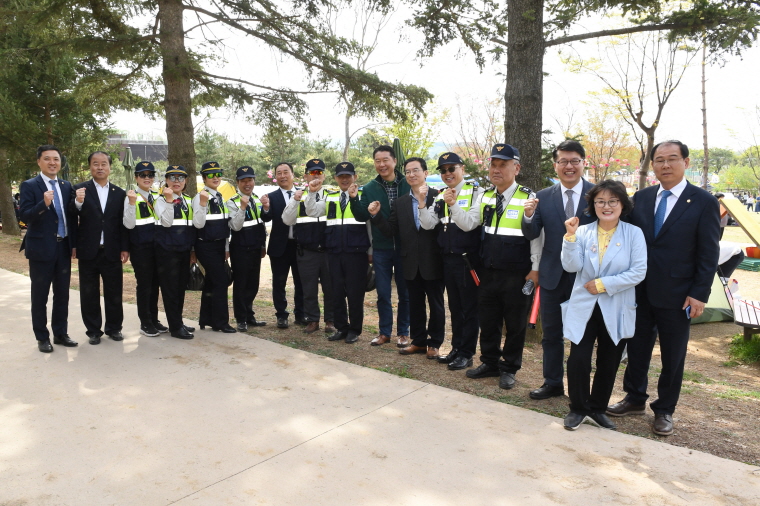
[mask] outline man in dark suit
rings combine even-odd
[[[122,304],[123,278],[122,264],[129,260],[129,234],[123,223],[124,203],[127,195],[124,190],[110,183],[111,157],[106,153],[97,150],[88,157],[92,179],[75,186],[74,209],[78,215],[77,242],[76,256],[79,260],[80,297],[82,317],[91,346],[99,344],[104,333],[115,341],[122,341],[123,308]],[[105,311],[105,326],[102,331],[103,321],[100,304],[100,281],[101,277],[103,281],[103,291]]]
[[[718,202],[712,195],[685,180],[685,172],[689,165],[688,147],[679,141],[666,141],[654,146],[651,153],[652,165],[660,185],[641,190],[634,195],[635,206],[629,221],[643,230],[648,249],[648,266],[645,280],[637,286],[636,332],[628,345],[628,362],[623,385],[627,395],[622,401],[608,407],[607,414],[618,416],[644,413],[647,397],[648,373],[655,340],[659,334],[662,368],[658,382],[658,399],[649,405],[656,415],[652,429],[656,435],[669,435],[673,433],[673,415],[680,393],[690,328],[690,317],[700,317],[709,297],[718,262],[720,222]]]
[[[292,199],[295,192],[293,167],[290,163],[284,162],[275,167],[275,177],[280,188],[262,197],[261,201],[265,206],[269,205],[268,211],[262,212],[262,221],[272,221],[267,253],[270,259],[272,274],[272,295],[275,308],[278,328],[289,328],[286,293],[285,289],[289,273],[292,272],[295,289],[294,311],[296,324],[307,325],[303,312],[303,292],[297,264],[297,250],[293,227],[285,225],[282,220],[282,214],[288,202]]]
[[[425,182],[428,173],[425,159],[413,157],[406,160],[404,167],[406,179],[412,190],[408,193],[400,196],[393,202],[390,217],[386,220],[380,210],[380,203],[371,203],[369,209],[373,224],[387,237],[400,237],[401,254],[404,275],[409,295],[410,313],[410,330],[411,344],[398,351],[403,355],[426,353],[428,359],[436,359],[439,355],[439,350],[444,338],[445,325],[443,265],[443,256],[437,241],[438,229],[426,230],[420,226],[420,212],[433,204],[438,193],[435,189],[429,192]],[[430,318],[428,323],[426,307],[426,298],[430,308]]]
[[[559,144],[552,152],[554,167],[560,183],[539,191],[534,199],[529,199],[524,203],[525,210],[522,225],[523,234],[529,239],[537,238],[543,228],[545,237],[539,269],[540,305],[542,326],[543,370],[544,384],[528,394],[533,399],[540,400],[564,395],[564,347],[563,326],[560,303],[569,300],[576,274],[563,271],[560,257],[566,220],[574,216],[579,218],[581,226],[593,221],[590,214],[583,212],[588,206],[584,196],[594,186],[582,178],[585,161],[585,150],[579,142],[568,140]]]
[[[71,184],[56,177],[61,167],[61,153],[54,145],[43,145],[37,149],[37,162],[41,173],[36,177],[23,182],[20,187],[20,218],[28,227],[19,251],[24,250],[28,260],[31,283],[31,311],[33,328],[40,352],[49,353],[53,351],[47,326],[47,304],[51,283],[53,288],[53,305],[51,322],[55,344],[71,347],[77,346],[77,342],[70,339],[67,333],[68,307],[72,252],[76,245],[76,219],[69,210],[72,189]]]

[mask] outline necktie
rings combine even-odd
[[[575,216],[575,207],[573,201],[573,190],[568,189],[565,192],[567,196],[567,203],[565,209],[566,219],[569,219]]]
[[[345,192],[342,192],[341,194],[340,201],[340,205],[342,212],[344,212],[347,205],[347,197]]]
[[[320,199],[320,197],[319,193],[317,193],[315,198],[318,203]]]
[[[654,221],[654,234],[656,238],[659,233],[661,228],[665,220],[665,216],[667,205],[667,201],[668,197],[673,193],[668,190],[664,190],[661,194],[661,199],[659,204],[656,210]]]
[[[57,192],[55,191],[55,187],[57,184],[57,180],[52,180],[52,178],[49,182],[53,190],[54,196],[54,205],[55,209],[58,219],[58,228],[57,232],[58,236],[62,238],[66,236],[63,211],[62,209],[62,205]]]
[[[496,213],[500,218],[503,213],[504,209],[504,198],[503,194],[499,194],[497,195],[496,204]]]
[[[150,192],[148,195],[148,203],[152,206],[154,203],[154,199],[152,194]]]
[[[292,196],[292,190],[289,190],[285,192],[288,194],[288,198],[289,200]]]

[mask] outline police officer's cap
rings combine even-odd
[[[137,163],[134,170],[134,174],[138,174],[142,172],[151,172],[155,173],[156,171],[154,165],[149,161],[143,161],[138,163]]]
[[[186,177],[188,175],[186,170],[183,166],[179,165],[170,165],[172,166],[168,166],[164,176],[168,176],[173,174],[178,175],[182,175]]]
[[[238,180],[251,177],[255,179],[255,172],[253,168],[249,166],[242,166],[237,169],[236,174],[236,179]]]
[[[519,155],[519,151],[514,147],[508,144],[497,144],[492,147],[490,158],[495,158],[507,160],[511,160],[513,159],[519,162],[520,158]]]
[[[310,159],[306,164],[306,170],[307,172],[311,170],[320,170],[324,171],[325,169],[325,164],[322,160],[318,159]]]
[[[335,167],[335,176],[346,174],[355,175],[355,169],[353,164],[349,162],[340,162]]]
[[[438,169],[445,165],[455,165],[459,164],[464,165],[464,163],[461,159],[459,155],[453,152],[448,152],[441,155],[438,160]]]
[[[219,164],[215,161],[208,161],[203,164],[200,172],[202,175],[214,173],[221,173],[222,169]]]

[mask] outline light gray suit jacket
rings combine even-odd
[[[647,264],[647,248],[643,232],[638,227],[621,221],[612,237],[600,267],[599,263],[597,225],[596,221],[578,228],[575,242],[563,241],[561,256],[562,265],[564,270],[577,273],[570,299],[562,304],[564,337],[577,344],[581,341],[595,305],[599,304],[608,332],[615,344],[635,334],[636,303],[635,286],[645,279]],[[596,295],[589,293],[584,284],[599,277],[607,291]]]

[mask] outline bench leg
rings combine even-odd
[[[751,341],[753,337],[753,334],[760,332],[760,329],[752,328],[748,327],[744,327],[744,340],[747,341]]]

